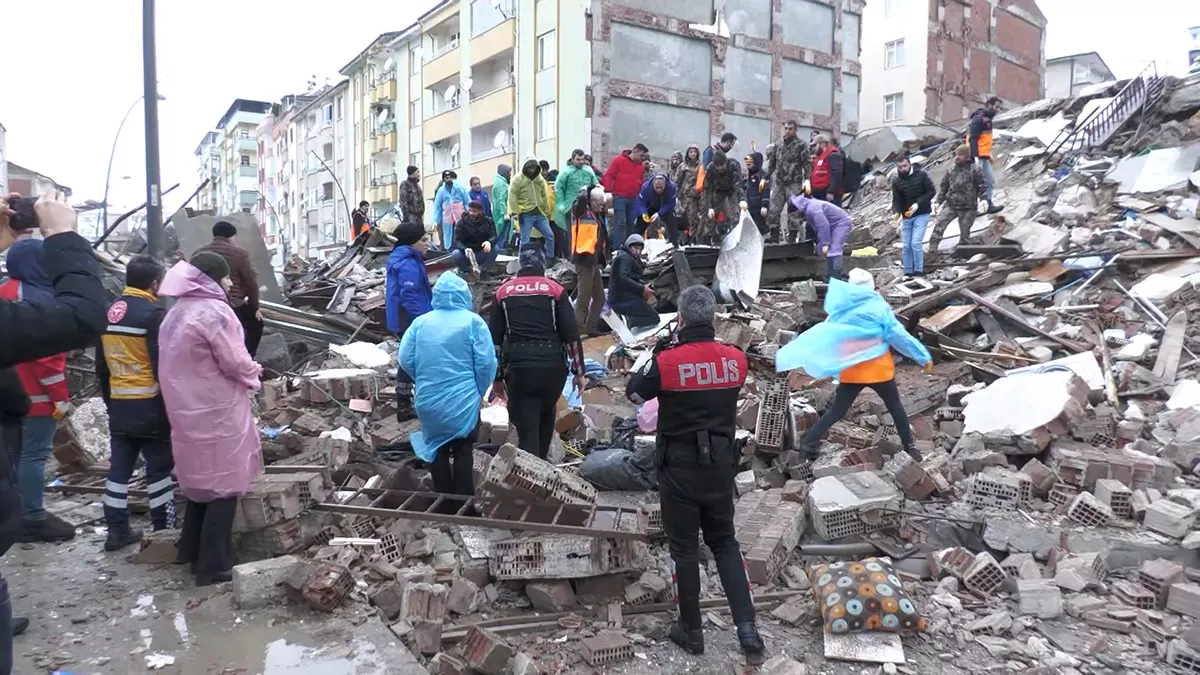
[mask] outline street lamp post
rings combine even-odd
[[[119,138],[124,125],[132,112],[143,99],[140,95],[128,109],[121,121],[115,136],[110,153],[110,157],[106,174],[105,189],[102,207],[102,222],[101,231],[104,231],[108,226],[108,202],[110,185],[111,171]],[[158,100],[165,100],[165,97],[159,95]]]
[[[165,233],[162,214],[158,128],[158,102],[155,30],[155,0],[143,0],[143,63],[144,87],[143,100],[145,112],[147,215],[147,235],[148,251],[151,256],[160,257],[164,254]]]

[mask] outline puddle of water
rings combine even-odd
[[[384,665],[375,653],[374,647],[364,643],[354,643],[354,658],[327,653],[327,648],[312,648],[279,639],[267,645],[263,675],[287,675],[299,673],[306,675],[344,675],[348,673],[363,672],[362,668],[368,666],[383,669]]]

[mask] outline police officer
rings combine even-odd
[[[626,395],[636,404],[658,397],[658,478],[662,516],[673,564],[679,620],[671,626],[669,638],[692,654],[703,654],[700,606],[700,585],[697,529],[702,530],[705,543],[713,554],[736,627],[740,646],[748,658],[760,658],[766,648],[756,629],[755,610],[741,552],[734,531],[734,481],[737,459],[734,444],[738,395],[747,375],[747,358],[741,349],[715,341],[715,297],[707,287],[693,285],[682,292],[678,301],[680,327],[676,344],[659,352],[629,379]]]
[[[563,390],[569,368],[580,391],[584,384],[583,350],[575,313],[565,287],[545,276],[545,258],[540,244],[527,244],[520,250],[518,274],[497,289],[489,323],[499,362],[495,391],[507,394],[510,420],[517,430],[520,447],[543,459],[547,456],[556,420],[556,404]]]
[[[111,438],[111,458],[103,503],[108,532],[104,547],[108,551],[115,551],[141,540],[143,534],[130,528],[128,510],[129,482],[140,453],[145,459],[147,488],[152,524],[154,531],[175,527],[175,516],[172,471],[174,467],[170,437],[170,427],[158,382],[158,331],[167,310],[157,304],[157,291],[164,275],[164,267],[152,257],[143,255],[132,259],[126,267],[126,286],[120,298],[109,307],[107,327],[101,338],[102,348],[95,361],[102,395],[108,409]]]

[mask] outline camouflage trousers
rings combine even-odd
[[[803,193],[803,182],[795,182],[776,185],[772,185],[770,202],[767,221],[770,230],[776,231],[780,230],[780,224],[786,214],[786,204],[792,197]],[[795,232],[801,229],[800,217],[790,217],[787,219],[788,225],[787,232]]]

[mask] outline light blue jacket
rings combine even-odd
[[[455,439],[467,437],[478,425],[482,397],[493,381],[497,370],[497,360],[490,330],[484,320],[472,310],[472,296],[466,282],[450,270],[442,274],[433,287],[432,310],[413,321],[401,340],[398,357],[400,367],[412,378],[415,388],[414,405],[422,428],[410,437],[414,450],[424,461],[431,461],[441,447]]]
[[[443,212],[447,204],[461,203],[464,212],[471,199],[468,191],[459,181],[454,181],[451,189],[447,190],[444,184],[440,184],[437,189],[433,205],[434,217],[434,223],[439,227],[443,225]]]
[[[824,305],[828,318],[823,322],[809,329],[778,350],[776,357],[776,368],[779,373],[802,367],[812,378],[834,377],[846,368],[881,356],[891,347],[922,366],[932,360],[929,352],[921,342],[908,333],[884,298],[873,289],[850,284],[835,278],[830,280]]]

